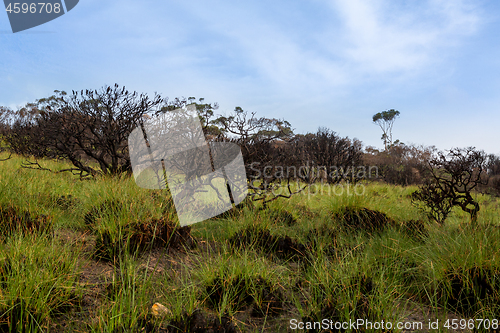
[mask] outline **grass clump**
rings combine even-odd
[[[152,280],[150,276],[140,273],[139,263],[131,256],[125,255],[114,268],[114,271],[111,278],[105,289],[105,295],[102,306],[98,310],[96,314],[99,319],[89,326],[92,332],[155,332],[161,325],[150,313],[150,301],[154,291]]]
[[[161,218],[140,222],[134,222],[124,225],[104,226],[95,230],[96,237],[95,252],[95,258],[102,260],[115,262],[126,253],[138,253],[159,247],[181,249],[194,247],[196,244],[194,239],[191,235],[191,226],[179,227],[171,221],[165,218]]]
[[[361,208],[354,206],[345,206],[338,212],[334,214],[334,219],[338,220],[342,225],[352,231],[364,231],[370,234],[381,232],[388,226],[395,224],[392,219],[388,218],[386,214],[378,211],[365,208]]]
[[[488,309],[494,312],[496,316],[500,315],[500,269],[491,267],[484,267],[474,266],[466,269],[450,269],[445,272],[444,278],[438,286],[438,292],[440,303],[455,312],[465,316],[472,317],[480,314],[481,309]]]
[[[171,320],[163,332],[170,333],[182,333],[186,332],[191,333],[234,333],[238,332],[237,328],[229,316],[224,315],[219,318],[200,309],[198,309],[189,314],[185,313]]]
[[[283,294],[279,287],[274,285],[269,281],[260,276],[249,277],[241,274],[234,276],[225,274],[217,276],[206,285],[207,302],[215,309],[220,307],[222,302],[227,302],[231,303],[233,309],[238,310],[247,307],[252,306],[251,315],[260,317],[265,316],[271,316],[279,314],[283,311]]]
[[[372,302],[375,292],[375,286],[371,277],[363,273],[360,273],[348,280],[344,281],[338,281],[335,283],[314,285],[310,291],[311,298],[308,302],[310,306],[310,311],[303,317],[303,321],[308,322],[319,322],[324,318],[328,318],[334,321],[345,321],[351,319],[363,318],[371,320],[376,320],[378,314]]]
[[[429,235],[429,233],[426,227],[426,223],[422,220],[417,220],[411,219],[413,220],[406,221],[402,223],[401,227],[401,231],[408,237],[412,239],[422,241],[426,239]]]
[[[297,219],[288,211],[284,209],[271,209],[269,214],[271,219],[272,220],[284,225],[288,226],[292,226],[296,224],[297,224]]]
[[[9,205],[4,206],[0,206],[0,227],[2,230],[2,236],[6,236],[14,234],[17,232],[24,234],[50,234],[53,230],[52,220],[47,215],[32,215],[29,211],[20,209]]]
[[[302,261],[306,261],[309,257],[309,249],[303,244],[294,240],[288,236],[273,236],[268,228],[256,226],[249,226],[233,235],[228,241],[235,250],[249,249],[252,248],[265,255],[269,256],[273,256],[283,260]]]
[[[251,198],[247,197],[243,200],[243,201],[236,205],[235,205],[230,209],[220,214],[213,218],[214,220],[223,219],[233,219],[237,218],[243,214],[245,210],[251,211],[255,210],[255,206]]]
[[[336,256],[339,251],[339,233],[337,229],[327,224],[323,223],[315,228],[308,230],[305,236],[305,240],[312,252],[318,251],[329,256]]]
[[[27,236],[19,235],[9,239],[2,245],[1,252],[3,256],[0,260],[0,280],[2,301],[0,303],[0,332],[21,332],[46,331],[51,321],[66,313],[70,310],[78,307],[81,293],[76,272],[76,262],[77,254],[68,246],[59,245],[45,236]]]
[[[94,206],[86,213],[84,217],[84,221],[87,226],[92,227],[96,224],[97,219],[104,217],[113,218],[118,218],[120,213],[124,208],[124,204],[118,200],[114,199],[107,199],[100,204],[96,206]]]

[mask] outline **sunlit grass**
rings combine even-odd
[[[476,227],[471,226],[469,215],[455,207],[443,227],[427,220],[426,215],[411,204],[410,196],[417,186],[400,187],[376,182],[362,182],[355,185],[345,183],[332,186],[316,185],[290,198],[272,201],[266,211],[258,202],[235,213],[213,218],[191,226],[191,234],[198,240],[198,247],[170,252],[165,248],[157,249],[157,256],[166,263],[162,272],[154,274],[142,268],[150,252],[125,251],[112,263],[113,271],[111,277],[105,277],[105,285],[95,285],[102,290],[96,307],[84,313],[79,312],[79,300],[91,290],[79,283],[80,261],[96,262],[91,249],[77,246],[77,239],[65,243],[51,234],[19,233],[5,238],[0,247],[0,305],[3,314],[0,318],[0,325],[11,325],[13,331],[22,331],[22,324],[38,332],[56,331],[50,324],[79,313],[82,331],[104,332],[140,330],[148,323],[165,327],[170,321],[201,310],[218,318],[229,316],[241,331],[286,332],[289,318],[319,320],[324,316],[337,316],[339,320],[354,319],[362,315],[368,318],[396,321],[406,319],[405,307],[415,303],[430,308],[432,314],[444,318],[454,310],[449,300],[453,297],[449,279],[456,273],[466,281],[468,272],[476,267],[494,272],[500,268],[500,199],[488,195],[474,194],[481,206]],[[0,163],[0,205],[14,207],[34,215],[44,214],[52,219],[56,233],[70,231],[93,236],[108,232],[118,241],[127,239],[128,226],[162,218],[177,224],[176,212],[169,191],[143,189],[136,185],[133,176],[107,177],[82,181],[70,174],[20,168],[23,159],[16,156]],[[237,232],[253,226],[268,230],[274,236],[288,237],[308,249],[307,259],[297,262],[269,255],[256,248],[234,249],[229,241]],[[375,210],[383,213],[394,222],[379,233],[370,234],[360,230],[346,230],[335,216],[347,206]],[[282,312],[253,317],[244,313],[265,303],[259,278],[270,282],[283,295]],[[483,300],[476,314],[493,318],[500,313],[497,304],[500,287],[492,282],[495,289]],[[95,208],[110,201],[119,203],[123,208],[117,212],[100,213],[90,227],[85,222],[85,216]],[[220,302],[211,305],[208,285],[218,278],[228,283]],[[404,226],[411,220],[424,220],[428,236],[418,238],[404,231]],[[157,301],[170,309],[166,317],[152,317],[151,307]],[[61,162],[41,160],[39,164],[56,171],[69,166]],[[289,225],[279,219],[279,211],[287,211],[297,222]],[[249,294],[254,300],[248,304],[238,303],[237,293]],[[309,234],[330,231],[336,235],[318,234],[313,245]],[[242,277],[242,286],[230,284],[238,277]]]

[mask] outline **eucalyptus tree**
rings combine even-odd
[[[392,128],[394,123],[396,119],[400,114],[400,112],[394,109],[390,109],[390,110],[379,112],[375,114],[372,118],[373,122],[379,126],[383,130],[383,134],[381,138],[383,140],[385,149],[386,151],[392,144]]]

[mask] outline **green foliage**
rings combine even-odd
[[[365,189],[359,196],[351,192],[320,191],[300,193],[288,200],[271,202],[267,211],[259,204],[245,206],[234,214],[192,225],[192,234],[199,246],[192,248],[167,248],[162,246],[142,251],[125,251],[110,263],[95,260],[93,256],[99,230],[116,236],[121,232],[130,240],[132,234],[129,226],[160,219],[176,222],[175,209],[167,192],[139,189],[129,177],[99,178],[83,182],[65,174],[41,173],[35,170],[19,169],[22,159],[16,156],[0,164],[0,203],[2,207],[16,207],[19,212],[29,211],[33,217],[44,213],[53,221],[54,235],[14,231],[0,246],[0,331],[27,332],[147,332],[213,331],[224,328],[228,332],[286,332],[290,330],[290,318],[311,321],[328,318],[344,321],[359,319],[412,322],[412,314],[422,307],[431,310],[421,320],[439,318],[441,322],[454,315],[475,318],[498,318],[500,254],[499,198],[479,194],[476,199],[482,208],[475,227],[470,225],[468,212],[457,210],[449,215],[446,224],[440,226],[423,223],[425,215],[411,204],[411,194],[416,188],[361,182]],[[299,253],[286,253],[289,242],[308,255],[304,260],[295,260]],[[153,316],[152,305],[159,302],[169,310],[162,316]],[[55,169],[68,167],[60,162],[40,160],[41,164]],[[364,233],[357,230],[370,227],[370,221],[375,221],[376,232]],[[85,224],[85,215],[92,211],[92,223]],[[8,225],[0,223],[0,232],[4,233]],[[117,202],[118,210],[105,203]]]
[[[0,290],[1,294],[0,311],[0,330],[12,332],[33,332],[46,330],[49,322],[54,318],[77,306],[81,295],[81,290],[77,283],[77,274],[76,259],[79,253],[74,251],[67,245],[61,245],[43,236],[30,235],[26,236],[19,235],[9,238],[5,244],[0,245]]]
[[[394,123],[396,119],[400,114],[400,112],[394,109],[390,109],[390,110],[379,112],[372,116],[372,120],[375,124],[379,125],[383,132],[383,134],[381,138],[384,142],[385,149],[386,151],[391,144],[392,146],[392,128]]]

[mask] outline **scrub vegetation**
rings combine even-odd
[[[290,124],[282,119],[260,118],[237,107],[231,115],[214,115],[217,105],[192,98],[168,101],[157,95],[152,98],[115,86],[71,93],[60,92],[15,111],[0,106],[0,332],[10,332],[361,332],[500,331],[500,158],[470,147],[439,152],[433,147],[424,147],[393,141],[392,128],[400,112],[393,109],[375,114],[372,120],[382,128],[385,149],[381,151],[322,127],[316,133],[294,134]],[[130,132],[151,118],[194,103],[207,142],[233,142],[240,146],[249,187],[247,198],[224,213],[194,225],[180,227],[170,191],[139,188],[134,180],[127,141]],[[342,324],[364,320],[362,327]]]
[[[21,168],[23,158],[14,156],[1,164],[0,173],[0,297],[0,332],[292,332],[291,319],[296,324],[321,321],[326,318],[341,322],[361,318],[374,321],[409,322],[422,321],[425,330],[428,319],[441,319],[498,318],[500,314],[500,222],[500,199],[494,195],[474,193],[474,198],[481,206],[476,223],[471,225],[469,213],[453,206],[444,225],[429,219],[426,213],[410,203],[417,186],[404,186],[375,182],[364,182],[364,194],[303,191],[287,200],[274,200],[263,210],[260,202],[241,205],[230,213],[180,229],[168,191],[140,189],[131,177],[106,177],[82,181],[67,172],[55,175],[51,172]],[[66,169],[67,164],[46,159],[38,163],[53,170]],[[159,312],[157,302],[165,307]]]

